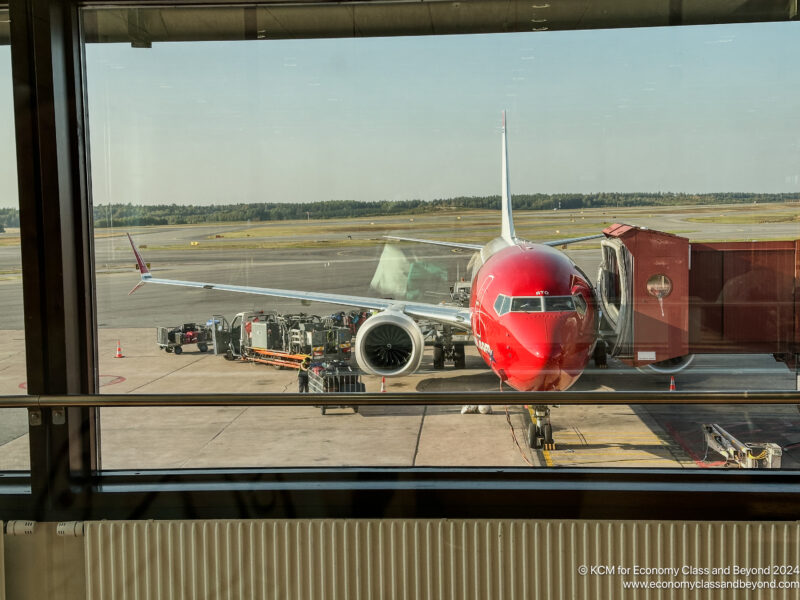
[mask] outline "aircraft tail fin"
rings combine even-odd
[[[510,193],[507,142],[506,112],[503,110],[502,117],[502,182],[501,205],[501,237],[508,243],[514,245],[516,238],[513,220],[511,192]]]
[[[143,259],[139,250],[134,243],[129,233],[127,235],[137,262],[137,270],[139,270],[141,276],[141,280],[136,285],[129,293],[129,295],[133,294],[138,289],[144,285],[149,280],[151,276],[148,265]]]

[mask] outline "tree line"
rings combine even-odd
[[[123,227],[149,225],[176,225],[214,222],[275,221],[306,219],[333,219],[441,212],[451,210],[500,210],[500,196],[493,195],[480,197],[459,197],[433,200],[373,201],[335,200],[305,203],[274,203],[195,205],[144,205],[122,204],[98,205],[94,206],[94,221],[97,226],[104,227],[111,225]],[[522,194],[513,196],[514,210],[544,210],[561,209],[573,210],[585,208],[722,204],[770,203],[800,201],[800,194],[790,193],[779,194],[731,193],[692,194],[657,192],[651,193],[540,194]],[[0,208],[0,227],[19,227],[19,210],[11,208]]]
[[[194,224],[212,222],[253,221],[277,221],[307,219],[335,219],[472,210],[500,210],[500,196],[494,195],[482,197],[459,197],[433,200],[373,201],[335,200],[306,203],[265,203],[197,206],[193,205],[162,205],[146,206],[115,204],[95,207],[94,213],[96,226],[108,226],[110,222],[117,226]],[[572,210],[584,208],[724,204],[770,203],[800,201],[800,194],[764,194],[742,193],[686,194],[654,193],[539,194],[522,194],[513,196],[514,210]]]

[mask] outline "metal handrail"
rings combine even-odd
[[[655,392],[606,392],[560,391],[556,392],[424,392],[355,394],[337,393],[315,394],[278,393],[268,394],[113,394],[91,395],[21,395],[0,397],[0,408],[20,408],[174,406],[334,406],[404,405],[408,406],[435,405],[442,406],[472,404],[499,405],[600,405],[693,404],[735,405],[748,404],[800,404],[800,391],[765,391]]]

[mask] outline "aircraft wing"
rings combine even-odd
[[[153,277],[135,245],[128,234],[137,262],[137,267],[141,274],[141,279],[131,293],[146,283],[160,284],[270,296],[305,301],[321,302],[377,310],[396,310],[415,318],[427,319],[449,324],[461,329],[470,330],[470,309],[454,306],[386,299],[317,292],[310,292],[272,288],[246,286],[168,279]]]
[[[453,242],[410,238],[391,236],[384,236],[385,238],[394,240],[439,245],[456,248],[466,249],[476,251],[480,251],[483,247],[482,245]]]

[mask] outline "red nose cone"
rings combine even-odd
[[[476,345],[487,364],[504,380],[516,389],[523,391],[551,391],[567,389],[575,382],[587,363],[596,332],[596,311],[589,283],[568,257],[552,248],[535,244],[519,244],[495,252],[483,265],[473,281],[473,294],[471,298],[472,324]]]
[[[561,390],[569,388],[581,372],[571,373],[566,369],[567,365],[566,357],[563,346],[559,344],[540,343],[528,348],[520,348],[516,364],[507,369],[508,382],[512,387],[522,390],[540,391]]]
[[[531,314],[508,315],[511,317],[508,330],[505,372],[510,386],[520,390],[541,391],[563,390],[571,386],[577,379],[585,366],[589,347],[579,338],[574,313],[535,313]]]

